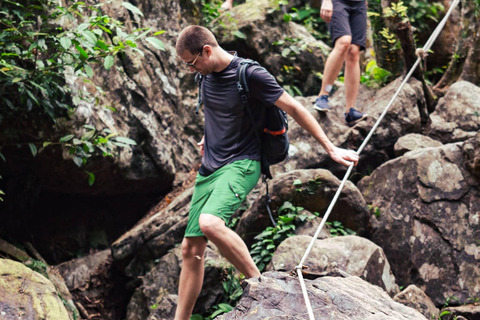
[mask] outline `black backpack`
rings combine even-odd
[[[263,129],[261,135],[256,129],[255,132],[261,151],[261,172],[269,179],[273,179],[269,167],[285,160],[288,156],[289,142],[287,133],[288,129],[288,121],[286,112],[273,105],[271,106],[266,106],[266,117]],[[255,121],[248,103],[249,91],[248,83],[246,77],[246,71],[248,67],[253,66],[264,69],[258,62],[248,59],[241,61],[237,71],[237,88],[241,97],[241,100],[246,110],[254,128],[255,128]]]

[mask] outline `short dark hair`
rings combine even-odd
[[[176,47],[177,54],[182,55],[187,49],[191,54],[195,54],[202,51],[203,46],[208,45],[213,47],[217,47],[218,43],[215,37],[211,31],[204,27],[196,25],[192,25],[183,29],[177,38]]]

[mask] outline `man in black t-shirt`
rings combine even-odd
[[[359,55],[360,51],[365,49],[366,37],[367,11],[366,0],[323,0],[320,13],[322,19],[328,23],[329,30],[334,46],[326,62],[322,82],[322,86],[318,97],[313,107],[319,111],[325,112],[330,110],[330,106],[328,102],[329,95],[333,84],[345,61],[345,69],[344,82],[346,99],[345,108],[345,123],[351,127],[368,116],[358,111],[353,108],[358,94],[360,83],[360,74]]]
[[[224,256],[247,278],[258,277],[260,273],[249,253],[248,248],[240,237],[226,226],[230,218],[256,184],[260,176],[260,150],[254,131],[262,127],[254,128],[245,110],[236,87],[236,71],[241,59],[221,48],[212,33],[206,28],[199,26],[191,26],[184,29],[177,39],[176,48],[177,54],[191,71],[197,71],[205,77],[202,83],[202,96],[204,104],[205,124],[204,136],[199,144],[202,156],[202,164],[196,179],[194,192],[192,197],[188,223],[182,245],[183,264],[179,282],[178,302],[175,320],[189,320],[196,300],[201,290],[204,272],[204,255],[208,239],[213,242]],[[356,166],[359,157],[356,152],[335,147],[325,134],[313,116],[296,100],[282,89],[267,71],[257,68],[254,72],[250,71],[247,75],[252,100],[250,106],[255,119],[261,124],[265,106],[274,105],[285,111],[315,138],[335,161],[346,166],[353,162]]]

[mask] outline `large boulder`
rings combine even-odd
[[[382,289],[354,276],[345,278],[328,276],[305,281],[306,286],[313,311],[316,319],[359,320],[426,320],[424,316],[415,310],[393,301]],[[279,272],[268,272],[257,278],[247,280],[243,296],[233,311],[216,318],[220,320],[231,320],[246,319],[250,320],[273,319],[296,320],[308,318],[307,310],[298,278]]]
[[[438,147],[442,146],[442,143],[424,135],[412,133],[413,134],[408,134],[399,138],[395,144],[394,147],[395,156],[401,156],[407,152],[419,149],[433,147]]]
[[[278,208],[288,201],[295,205],[299,205],[311,212],[317,212],[321,215],[324,214],[341,182],[329,171],[322,169],[311,169],[309,170],[296,170],[286,173],[276,175],[274,179],[269,183],[269,192],[271,199],[270,207],[273,211],[274,216],[278,215]],[[349,181],[347,181],[337,202],[332,211],[329,219],[340,221],[346,227],[355,231],[361,235],[370,215],[361,194],[354,184]],[[248,210],[243,214],[239,223],[235,231],[245,240],[247,244],[252,244],[254,236],[258,234],[271,224],[265,204],[266,198],[265,185],[262,185],[259,192],[260,195]]]
[[[413,308],[423,314],[426,318],[431,319],[438,319],[439,314],[439,310],[435,306],[431,300],[421,289],[414,285],[409,285],[406,289],[394,296],[394,300],[405,305]]]
[[[35,320],[69,320],[73,319],[69,315],[59,295],[51,281],[39,273],[32,270],[21,263],[6,259],[0,259],[0,318],[6,320],[30,319]]]
[[[386,257],[382,249],[370,241],[364,238],[356,236],[341,236],[320,240],[316,240],[312,249],[304,264],[308,268],[305,272],[309,274],[309,277],[326,273],[343,272],[352,276],[357,276],[369,282],[382,288],[391,296],[395,295],[399,290]],[[271,263],[268,269],[278,271],[289,271],[294,270],[302,258],[311,240],[311,236],[294,236],[288,238],[281,243],[275,252],[272,258]]]
[[[480,102],[478,98],[480,95],[480,88],[469,82],[465,81],[459,81],[450,86],[444,97],[440,99],[434,112],[430,115],[431,121],[431,126],[429,136],[444,143],[449,143],[453,142],[464,141],[474,136],[480,129]]]
[[[462,303],[467,303],[470,298],[479,297],[480,287],[480,248],[477,243],[480,236],[480,189],[478,180],[467,170],[466,155],[462,149],[462,144],[449,144],[441,147],[424,149],[410,152],[399,158],[390,161],[378,168],[369,176],[360,181],[359,186],[365,199],[379,214],[370,216],[370,239],[382,247],[387,256],[398,283],[402,285],[414,283],[428,295],[437,306],[443,305],[448,297],[455,296]],[[471,139],[471,148],[479,148],[478,139]]]

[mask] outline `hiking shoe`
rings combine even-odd
[[[323,112],[328,112],[331,108],[328,103],[328,95],[322,95],[316,99],[314,106],[313,106],[315,110]]]
[[[368,115],[360,112],[354,109],[355,108],[350,108],[349,112],[347,113],[345,113],[345,121],[348,126],[353,126],[362,120],[363,120],[368,117]]]

